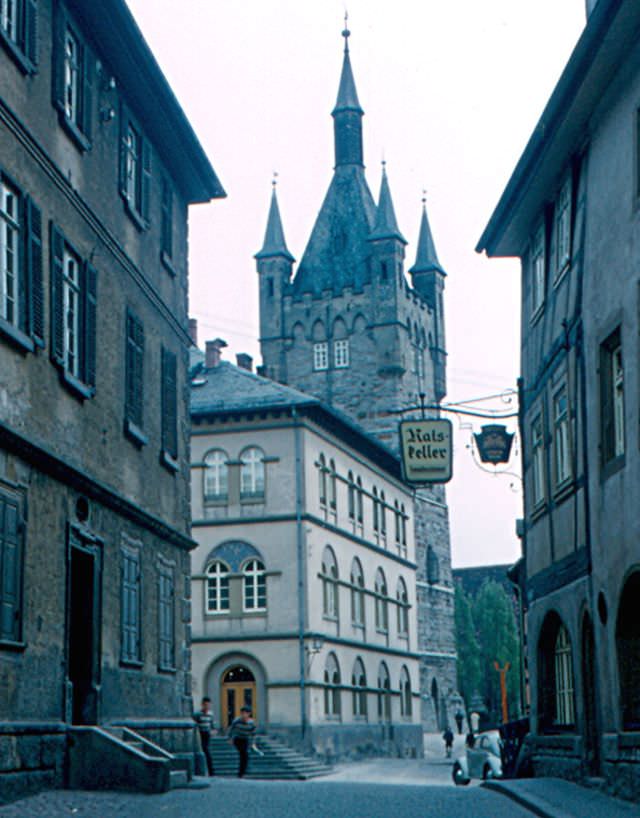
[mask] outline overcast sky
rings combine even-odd
[[[473,249],[585,23],[584,0],[349,0],[350,53],[360,102],[364,110],[364,146],[369,184],[377,200],[381,159],[385,159],[399,226],[408,241],[406,269],[414,262],[422,190],[427,189],[428,211],[440,261],[448,274],[445,292],[449,401],[462,401],[514,388],[519,369],[519,264],[513,260],[486,260]],[[299,261],[333,173],[332,109],[335,102],[342,59],[344,2],[337,0],[179,0],[127,0],[226,190],[229,198],[193,208],[190,217],[190,314],[198,319],[200,341],[220,336],[228,341],[227,359],[246,351],[259,360],[257,279],[253,254],[262,246],[273,171],[279,172],[278,194],[288,248]],[[470,448],[471,425],[454,420],[455,447],[454,478],[449,485],[453,566],[512,562],[520,556],[514,520],[522,515],[520,478],[484,473],[474,464]]]

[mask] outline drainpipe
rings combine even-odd
[[[302,431],[295,405],[292,409],[292,418],[294,422],[295,457],[295,485],[296,497],[295,501],[296,515],[296,542],[298,597],[298,631],[300,690],[300,719],[302,739],[304,744],[307,723],[306,712],[306,662],[304,637],[305,629],[305,613],[306,605],[304,559],[304,538],[302,524],[303,461],[302,446]]]

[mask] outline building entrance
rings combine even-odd
[[[252,709],[253,718],[257,720],[256,684],[254,676],[250,670],[243,666],[235,666],[226,671],[223,677],[221,692],[221,717],[223,721],[223,727],[228,727],[234,719],[240,715],[240,709],[244,704]]]
[[[73,724],[96,724],[98,720],[99,631],[98,601],[99,577],[99,563],[97,552],[73,544],[70,549],[68,628],[68,676],[70,699],[69,715]]]

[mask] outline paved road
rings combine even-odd
[[[165,795],[147,796],[133,794],[91,793],[68,791],[50,791],[0,809],[0,818],[144,818],[279,818],[444,818],[533,818],[531,813],[500,794],[481,788],[457,788],[453,786],[424,786],[323,781],[303,782],[267,782],[230,779],[213,780],[210,788],[202,790],[175,790]]]

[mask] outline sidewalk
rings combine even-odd
[[[482,786],[505,795],[542,818],[638,818],[640,811],[639,805],[608,796],[596,790],[590,789],[561,779],[549,778],[537,778],[539,779],[499,780],[486,781]]]

